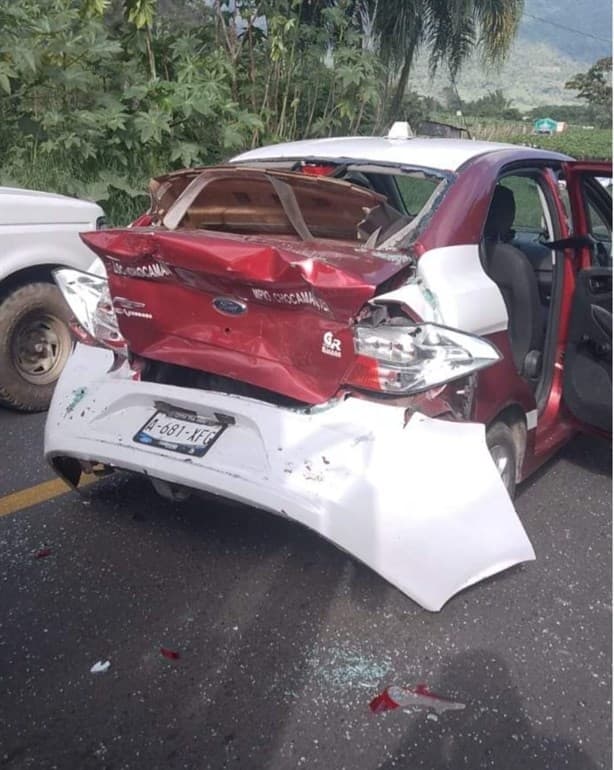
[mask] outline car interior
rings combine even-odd
[[[485,225],[482,252],[485,270],[501,290],[508,311],[510,339],[514,361],[518,372],[535,388],[538,401],[547,390],[548,372],[543,362],[552,354],[548,342],[548,329],[555,321],[558,304],[557,286],[561,278],[557,266],[561,252],[557,250],[556,241],[560,234],[552,216],[546,194],[539,181],[540,170],[527,170],[504,176],[496,186]],[[610,208],[597,181],[592,179],[585,183],[594,186],[585,190],[595,267],[611,270],[612,258],[611,222],[605,210]],[[570,216],[564,181],[559,183],[559,192]]]
[[[554,239],[554,233],[536,182],[528,176],[504,177],[495,189],[484,230],[483,253],[486,271],[501,290],[509,316],[509,331],[513,357],[518,372],[536,385],[541,373],[547,323],[552,296],[553,274],[553,250],[544,244]],[[521,205],[516,204],[518,191],[521,197]]]

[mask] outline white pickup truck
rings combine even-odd
[[[69,355],[72,344],[68,324],[70,313],[52,278],[52,269],[63,266],[86,270],[92,262],[92,252],[80,241],[79,232],[95,229],[103,224],[103,211],[97,204],[55,194],[5,187],[0,187],[0,404],[24,411],[41,411],[47,408],[57,379]]]

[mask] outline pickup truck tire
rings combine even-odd
[[[59,291],[53,284],[40,282],[25,285],[15,289],[0,302],[0,404],[22,411],[34,412],[47,410],[57,380],[71,352],[72,342],[68,323],[71,313]]]

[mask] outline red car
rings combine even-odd
[[[458,139],[412,138],[335,138],[276,145],[245,153],[226,165],[174,172],[151,181],[151,209],[129,228],[84,233],[82,239],[102,260],[94,274],[59,269],[55,278],[74,312],[77,346],[56,390],[46,426],[45,455],[59,474],[73,483],[94,463],[147,475],[160,493],[175,500],[195,491],[213,493],[289,517],[311,527],[363,561],[428,609],[437,610],[458,590],[515,563],[535,557],[510,500],[516,486],[581,429],[609,434],[611,421],[612,266],[610,164],[578,162],[544,150]]]

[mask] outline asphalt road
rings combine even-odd
[[[284,520],[215,500],[195,500],[179,506],[157,498],[145,480],[114,475],[85,489],[0,517],[0,768],[162,768],[246,768],[406,769],[589,770],[611,767],[611,445],[580,437],[520,491],[517,507],[537,553],[537,561],[511,570],[460,593],[438,614],[427,613],[366,568],[306,530]],[[0,412],[0,497],[52,478],[41,459],[42,417]],[[466,705],[464,710],[371,713],[368,702],[385,686],[419,684]],[[109,660],[105,673],[90,673],[94,663]],[[161,647],[179,654],[175,660],[163,656]]]

